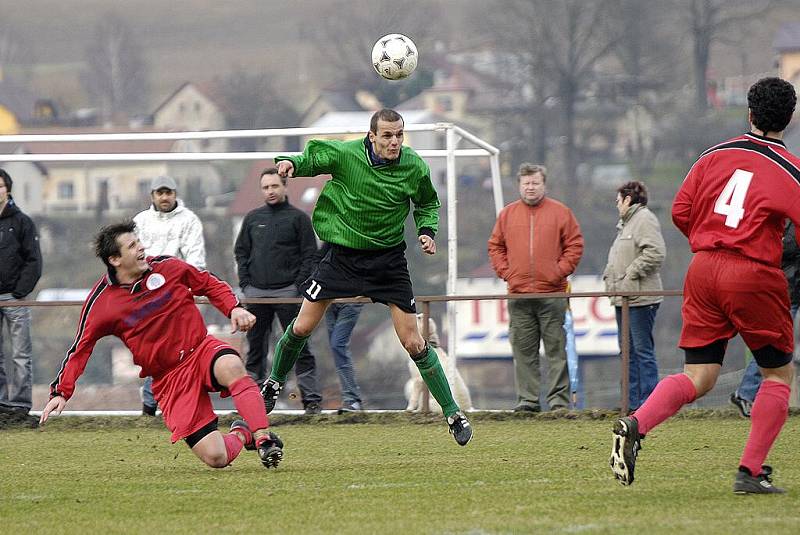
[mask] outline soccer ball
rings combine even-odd
[[[410,38],[401,34],[388,34],[377,41],[372,50],[372,63],[377,73],[382,77],[389,80],[398,80],[408,77],[416,68],[418,61],[418,54],[416,46]]]

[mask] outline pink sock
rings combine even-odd
[[[687,375],[681,373],[668,376],[659,382],[654,390],[645,402],[634,414],[638,424],[638,430],[642,436],[665,420],[675,414],[686,404],[696,400],[696,390],[691,380]]]
[[[264,401],[256,384],[252,378],[247,375],[231,383],[228,388],[231,395],[237,412],[244,418],[252,432],[262,429],[266,429],[269,425],[268,419],[264,405]]]
[[[228,465],[230,465],[233,461],[239,454],[243,448],[243,444],[240,438],[235,434],[233,433],[223,434],[223,438],[227,454]]]
[[[762,472],[762,465],[788,416],[788,402],[790,395],[790,387],[785,384],[771,380],[765,380],[760,387],[751,410],[751,430],[740,461],[740,466],[746,467],[754,477]]]

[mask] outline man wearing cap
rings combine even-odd
[[[11,196],[12,178],[5,170],[0,169],[0,243],[0,302],[22,300],[32,291],[42,274],[42,261],[36,227],[30,218],[20,210]],[[29,307],[0,307],[0,412],[24,417],[32,407],[32,373],[30,325],[31,317]],[[11,344],[11,359],[6,359],[2,349],[2,331],[5,323],[8,327]]]
[[[152,180],[150,187],[151,206],[137,214],[134,218],[136,225],[136,232],[148,256],[173,256],[181,259],[201,270],[206,268],[203,228],[200,219],[177,198],[177,185],[174,179],[168,176],[158,176]],[[157,405],[152,393],[152,377],[146,377],[142,390],[143,414],[155,415]]]

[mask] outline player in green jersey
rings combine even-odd
[[[451,432],[459,445],[466,445],[472,437],[471,425],[454,400],[443,369],[434,350],[424,341],[417,327],[415,300],[405,257],[404,223],[412,205],[419,245],[427,255],[437,252],[434,237],[438,227],[439,200],[431,181],[428,165],[410,147],[403,147],[404,121],[395,110],[383,109],[373,114],[367,138],[350,141],[310,140],[301,156],[275,158],[281,177],[331,175],[319,197],[311,219],[318,237],[328,244],[321,261],[301,288],[304,299],[299,313],[276,346],[271,373],[261,390],[268,413],[272,411],[286,379],[307,339],[322,319],[327,308],[334,298],[365,296],[389,306],[394,326],[401,343],[417,366],[430,391],[442,408]]]

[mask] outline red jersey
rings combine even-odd
[[[789,152],[782,141],[748,133],[710,148],[704,152],[690,170],[676,196],[672,208],[673,223],[688,237],[692,251],[725,249],[732,251],[757,261],[779,267],[781,262],[784,222],[787,217],[797,225],[800,221],[800,160]]]
[[[83,372],[97,340],[109,335],[118,336],[133,354],[133,361],[142,368],[140,377],[152,376],[157,379],[179,365],[184,358],[189,356],[207,336],[207,330],[201,314],[194,302],[194,296],[206,296],[217,309],[227,316],[239,303],[230,286],[207,271],[198,269],[173,256],[147,257],[150,268],[134,284],[120,284],[109,274],[100,279],[93,287],[82,308],[75,340],[69,349],[58,373],[50,388],[50,397],[61,396],[68,400],[74,392],[75,383]]]

